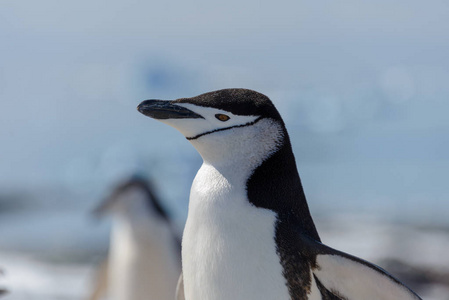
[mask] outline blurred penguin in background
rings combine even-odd
[[[174,300],[177,282],[181,268],[180,251],[180,242],[173,230],[171,221],[148,181],[139,177],[134,177],[115,188],[113,192],[94,212],[98,215],[111,214],[113,218],[113,223],[110,242],[109,256],[107,262],[103,263],[99,270],[96,286],[90,298],[92,300],[102,299],[106,294],[106,299],[113,300]]]

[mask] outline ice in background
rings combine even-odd
[[[0,264],[6,274],[0,278],[0,287],[7,286],[12,292],[4,299],[81,299],[88,293],[94,266],[107,252],[109,222],[94,220],[88,213],[117,181],[136,172],[151,175],[181,231],[187,212],[188,190],[201,160],[191,145],[175,130],[141,115],[134,109],[141,100],[187,97],[217,89],[232,87],[252,88],[269,96],[281,112],[290,133],[299,169],[312,212],[325,241],[330,245],[374,261],[404,274],[417,274],[424,278],[408,278],[429,299],[448,300],[449,191],[447,175],[449,168],[449,3],[445,1],[280,1],[174,1],[16,1],[4,0],[0,4]]]

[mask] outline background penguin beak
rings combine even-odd
[[[116,198],[111,196],[103,200],[98,206],[93,209],[92,214],[94,217],[99,218],[103,216],[108,213],[115,202]]]
[[[174,104],[170,101],[156,100],[146,100],[141,103],[137,106],[138,111],[147,116],[156,119],[171,119],[194,118],[203,118],[202,116],[188,109]]]

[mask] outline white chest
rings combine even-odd
[[[174,292],[180,272],[177,259],[173,247],[173,239],[168,228],[161,225],[153,224],[153,228],[146,226],[141,230],[137,230],[128,224],[116,224],[111,241],[110,255],[109,259],[108,286],[109,299],[114,300],[145,300],[149,299],[170,300],[174,298]],[[145,234],[146,227],[151,234]]]
[[[186,300],[225,300],[233,299],[237,300],[266,299],[286,300],[290,298],[274,241],[276,216],[274,212],[264,209],[256,208],[247,201],[245,183],[239,176],[232,176],[234,182],[230,181],[210,165],[204,164],[198,173],[194,181],[191,192],[188,218],[184,232],[182,252],[184,281]]]

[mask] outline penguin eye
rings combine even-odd
[[[226,115],[222,114],[216,114],[215,117],[219,120],[224,122],[230,119],[230,117]]]

